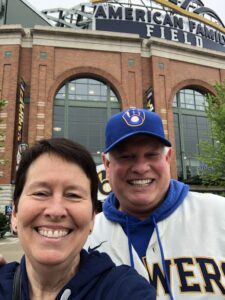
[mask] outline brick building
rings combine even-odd
[[[0,149],[1,157],[7,161],[6,165],[1,165],[0,176],[0,186],[9,193],[0,195],[0,201],[1,209],[10,200],[18,157],[21,146],[29,145],[42,138],[48,138],[52,136],[63,136],[75,139],[87,146],[96,160],[96,164],[100,164],[100,156],[104,141],[104,125],[109,115],[130,106],[147,107],[154,102],[154,108],[162,117],[167,137],[172,143],[174,148],[173,160],[171,168],[172,177],[184,179],[190,176],[194,176],[198,173],[199,163],[195,157],[198,141],[202,138],[207,138],[208,123],[204,113],[204,94],[214,92],[213,86],[216,81],[222,82],[225,78],[225,49],[224,28],[221,24],[216,30],[220,30],[220,41],[213,40],[216,46],[220,43],[220,48],[206,47],[193,45],[187,41],[179,42],[178,37],[171,39],[154,36],[148,37],[142,37],[136,33],[119,32],[107,30],[93,30],[50,26],[43,16],[44,24],[36,25],[29,28],[25,25],[7,24],[0,25],[0,87],[1,99],[6,99],[8,103],[6,107],[0,115],[2,121],[0,127],[5,133],[4,145]]]

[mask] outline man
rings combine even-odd
[[[183,300],[213,299],[217,300],[224,299],[225,295],[225,198],[215,195],[190,192],[188,186],[171,178],[170,173],[171,151],[171,143],[165,138],[162,121],[156,113],[142,109],[130,108],[111,117],[106,128],[106,142],[103,159],[107,175],[113,192],[109,196],[103,205],[103,212],[96,216],[94,229],[86,244],[88,250],[94,249],[108,253],[117,265],[124,264],[131,265],[142,275],[153,283],[157,290],[158,300],[178,299]]]

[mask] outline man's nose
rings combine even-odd
[[[149,161],[144,157],[139,157],[135,158],[133,162],[132,171],[137,173],[142,174],[149,171],[151,168]]]

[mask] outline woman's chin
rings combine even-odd
[[[36,254],[34,252],[32,255],[32,260],[42,265],[57,265],[62,263],[65,262],[66,258],[60,251],[46,251],[43,253],[42,251],[42,253],[40,252]]]

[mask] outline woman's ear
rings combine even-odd
[[[12,230],[15,232],[17,232],[17,213],[15,209],[15,206],[13,206],[12,215],[11,216],[11,220]]]

